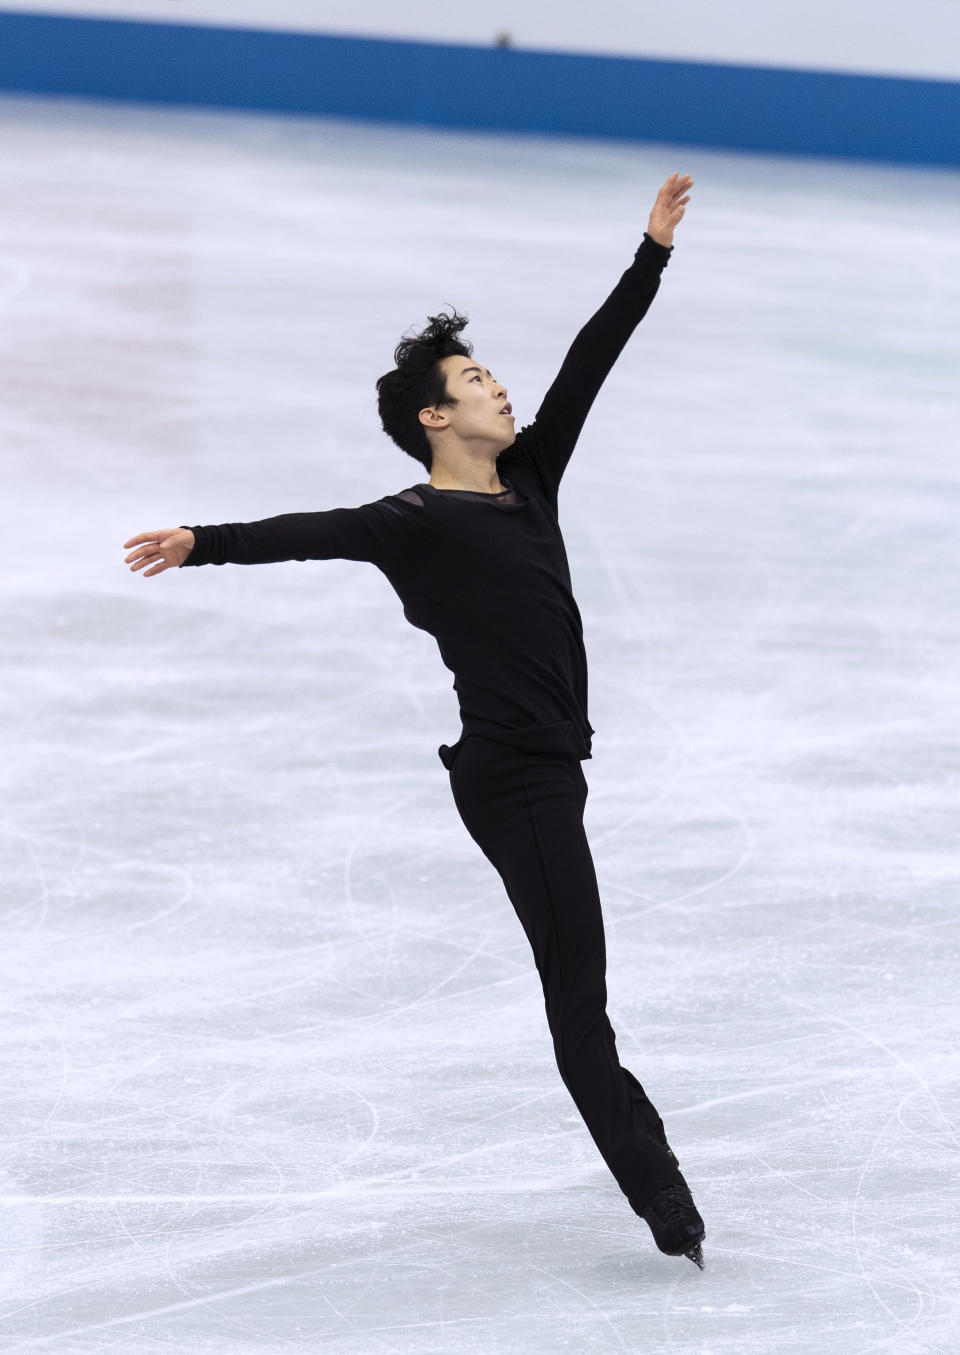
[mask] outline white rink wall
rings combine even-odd
[[[588,6],[563,7],[550,0],[493,0],[478,6],[438,6],[434,0],[409,0],[401,7],[389,0],[368,0],[361,5],[345,0],[105,0],[95,4],[86,0],[23,0],[15,4],[0,4],[0,11],[252,28],[486,45],[506,31],[516,46],[544,50],[956,80],[960,79],[960,0],[913,0],[908,11],[899,0],[718,0],[679,0],[671,5],[630,3],[626,0],[596,0]]]

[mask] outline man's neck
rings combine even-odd
[[[460,490],[496,494],[505,492],[507,487],[500,482],[499,478],[495,473],[492,482],[488,480],[484,483],[468,483],[464,481],[454,482],[447,477],[439,474],[432,474],[428,482],[434,488],[445,490]]]
[[[491,494],[502,493],[506,487],[500,482],[497,466],[497,457],[503,448],[486,443],[482,446],[463,442],[452,443],[448,442],[441,448],[434,447],[429,482],[433,488],[470,491]]]

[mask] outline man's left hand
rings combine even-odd
[[[666,247],[672,246],[674,230],[684,216],[686,204],[690,201],[689,190],[695,181],[688,175],[681,175],[675,172],[661,187],[650,215],[647,233],[658,243]]]

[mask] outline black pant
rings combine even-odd
[[[638,1215],[653,1193],[680,1178],[676,1162],[667,1151],[662,1121],[636,1078],[619,1064],[613,1029],[606,1014],[605,939],[596,874],[582,819],[588,788],[580,761],[519,748],[471,733],[456,746],[449,777],[456,807],[469,833],[499,873],[532,948],[544,992],[546,1012],[560,1074],[607,1165]]]

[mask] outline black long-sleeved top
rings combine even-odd
[[[255,522],[192,527],[196,540],[185,566],[337,558],[371,562],[381,570],[401,599],[407,621],[435,636],[444,663],[454,673],[464,735],[474,731],[515,745],[585,759],[591,757],[592,728],[587,715],[588,679],[581,616],[572,592],[568,562],[558,520],[557,489],[588,413],[606,376],[654,298],[671,251],[645,235],[633,261],[602,306],[577,335],[534,420],[497,459],[497,472],[507,489],[500,494],[438,489],[425,482],[359,507],[286,514]],[[453,751],[445,744],[438,751],[445,766],[451,766]]]

